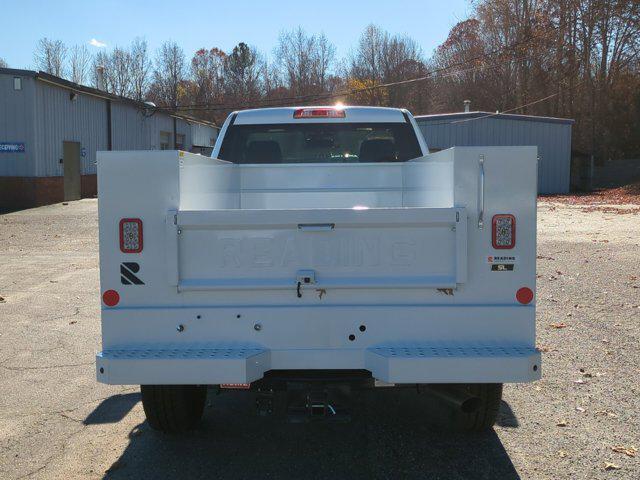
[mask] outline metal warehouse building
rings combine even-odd
[[[0,68],[0,209],[24,208],[96,195],[96,151],[101,150],[178,149],[208,154],[217,136],[217,128],[214,124],[185,116],[168,114],[157,110],[152,105],[113,95],[103,91],[79,85],[42,72]]]
[[[440,150],[456,146],[537,146],[539,155],[538,172],[538,192],[544,194],[569,193],[570,184],[571,144],[571,131],[574,120],[568,119],[508,114],[492,114],[488,112],[464,112],[460,113],[429,115],[415,117],[431,150]]]

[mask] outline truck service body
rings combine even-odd
[[[108,384],[142,384],[144,406],[151,425],[167,432],[191,427],[200,415],[205,386],[235,386],[268,392],[276,380],[285,385],[292,375],[310,385],[320,376],[324,387],[332,382],[422,386],[477,417],[473,429],[492,425],[503,382],[529,382],[541,377],[541,357],[535,346],[535,290],[537,147],[464,147],[431,153],[412,116],[407,110],[369,107],[294,107],[242,111],[231,114],[223,125],[211,158],[179,151],[123,151],[98,153],[98,171],[103,350],[96,357],[98,381]],[[311,399],[312,393],[302,402],[311,410],[321,404],[323,413],[335,411],[328,401]],[[165,412],[168,397],[174,421],[161,420]]]

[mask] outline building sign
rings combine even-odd
[[[21,142],[0,142],[0,153],[25,153],[25,144]]]
[[[86,157],[86,149],[84,146],[82,149],[81,147],[81,151],[80,154],[82,158]]]

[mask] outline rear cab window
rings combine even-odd
[[[291,123],[239,125],[232,125],[228,127],[220,149],[219,158],[233,163],[252,164],[266,164],[281,163],[285,164],[308,163],[358,163],[381,162],[401,162],[422,156],[420,146],[414,130],[410,123],[344,123]]]

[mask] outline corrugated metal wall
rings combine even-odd
[[[185,151],[190,151],[193,145],[192,138],[192,129],[190,124],[184,120],[180,119],[177,119],[176,130],[177,134],[181,134],[185,136],[184,143],[184,147],[181,149]]]
[[[212,147],[217,139],[217,129],[206,125],[194,124],[192,127],[192,142],[194,146],[207,147]]]
[[[0,176],[63,176],[64,168],[60,160],[63,156],[63,141],[79,141],[81,149],[81,171],[83,175],[96,173],[96,151],[108,149],[107,107],[108,101],[104,98],[78,92],[72,101],[72,91],[34,78],[33,74],[22,76],[23,88],[19,91],[13,91],[13,75],[0,74],[0,142],[25,142],[25,153],[0,153]],[[135,104],[111,100],[112,150],[147,150],[160,148],[160,132],[168,132],[173,146],[173,118],[166,114],[157,112],[151,115],[146,114]],[[211,137],[215,138],[216,130],[212,127],[188,122],[183,119],[176,119],[176,133],[184,136],[184,150],[190,150],[194,144],[192,136],[198,137],[197,143],[205,140],[208,146]]]
[[[15,143],[25,143],[25,151],[17,153],[0,152],[0,176],[35,176],[35,147],[33,121],[34,121],[35,80],[28,76],[19,76],[22,80],[22,90],[14,90],[14,75],[2,74],[0,78],[0,142]]]
[[[112,126],[113,150],[151,150],[160,148],[160,132],[168,133],[173,143],[173,118],[165,114],[156,112],[152,114],[137,108],[133,105],[116,102],[112,102]],[[190,149],[192,144],[191,139],[191,129],[189,124],[180,118],[176,120],[176,133],[185,136],[185,149]]]
[[[171,120],[168,116],[162,116],[165,124],[161,124],[158,120],[158,116],[145,116],[142,110],[136,109],[129,105],[112,101],[111,109],[112,113],[112,150],[138,150],[143,149],[147,150],[159,148],[159,131],[164,130],[172,132],[173,128]]]
[[[568,193],[570,186],[571,121],[546,120],[542,118],[501,118],[497,116],[485,118],[472,117],[467,121],[464,115],[434,115],[426,117],[417,117],[416,119],[430,148],[444,149],[456,146],[537,146],[540,159],[538,166],[538,193],[548,194],[557,193]]]
[[[57,87],[41,81],[36,81],[35,133],[36,137],[35,162],[36,167],[35,176],[42,177],[64,175],[64,166],[60,161],[63,157],[63,141],[79,142],[81,150],[81,174],[96,174],[96,151],[107,149],[107,126],[106,103],[102,98],[79,94],[71,101],[71,90]]]

